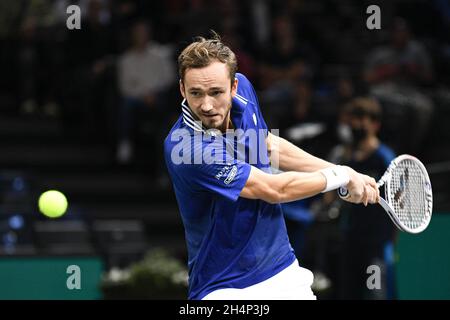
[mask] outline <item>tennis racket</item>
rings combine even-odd
[[[431,183],[425,166],[416,158],[410,155],[400,155],[392,161],[381,178],[377,183],[378,188],[384,187],[384,198],[380,197],[379,203],[387,213],[395,225],[401,230],[410,233],[419,233],[426,229],[431,219],[432,213],[433,200]],[[350,196],[349,191],[344,187],[340,187],[338,191],[339,196],[344,199]]]

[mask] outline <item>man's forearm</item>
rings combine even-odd
[[[290,172],[285,172],[278,175],[275,175],[279,182],[274,184],[278,184],[279,193],[279,197],[278,202],[283,203],[302,199],[313,196],[323,191],[326,185],[326,180],[324,176],[319,172],[310,173]]]
[[[267,140],[267,144],[273,167],[277,167],[284,171],[313,172],[334,166],[334,164],[316,157],[302,150],[286,140],[282,138],[273,135],[269,133]],[[349,175],[349,179],[347,187],[352,195],[352,199],[346,200],[355,203],[363,202],[364,204],[377,202],[379,198],[379,191],[376,185],[376,181],[372,178],[358,173],[349,167],[346,167]],[[333,177],[332,173],[329,178]]]
[[[240,194],[241,197],[252,199],[260,199],[270,203],[283,203],[306,198],[317,194],[321,192],[326,188],[327,184],[326,176],[320,172],[313,172],[309,173],[303,172],[285,172],[278,174],[268,174],[255,167],[251,167],[250,175],[245,185]]]
[[[314,156],[306,152],[283,138],[273,135],[269,133],[267,141],[268,149],[269,149],[271,162],[273,167],[277,167],[283,171],[313,172],[322,169],[332,166],[334,164]]]

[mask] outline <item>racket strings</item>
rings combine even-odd
[[[392,177],[390,183],[390,193],[389,198],[394,211],[401,223],[410,228],[415,229],[427,222],[428,216],[427,194],[425,188],[426,180],[420,167],[413,160],[405,159],[399,163],[397,167],[392,172]]]

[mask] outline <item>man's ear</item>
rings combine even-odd
[[[237,91],[238,85],[238,80],[239,79],[235,78],[233,84],[232,82],[231,93],[232,97],[234,97]]]
[[[185,95],[184,85],[182,80],[180,78],[179,83],[180,92],[184,99],[186,98]]]

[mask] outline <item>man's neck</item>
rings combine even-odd
[[[223,133],[227,133],[225,132],[229,129],[234,129],[234,127],[231,120],[231,112],[228,112],[228,114],[225,119],[223,123],[221,128],[219,130]]]

